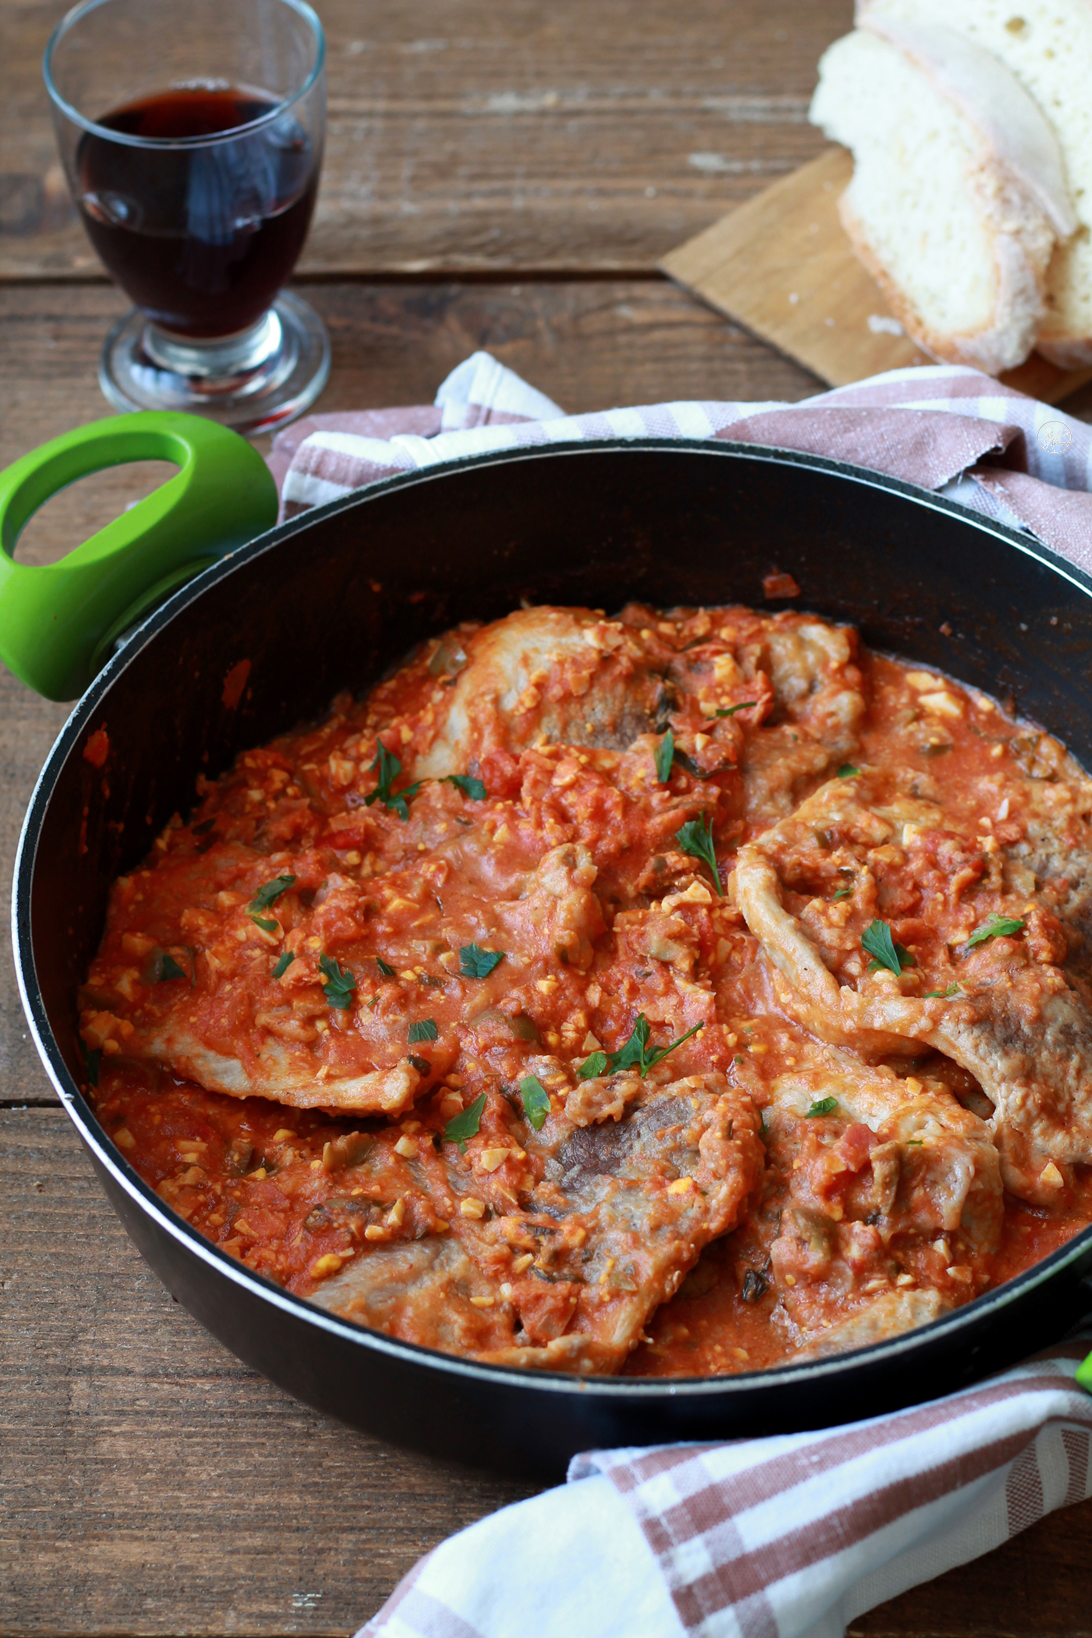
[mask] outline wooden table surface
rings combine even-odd
[[[318,213],[299,276],[332,332],[334,369],[321,409],[429,401],[444,374],[473,348],[486,347],[573,411],[673,397],[802,398],[818,386],[808,374],[674,289],[655,273],[660,255],[821,148],[805,117],[819,52],[850,24],[850,0],[595,0],[415,0],[318,0],[330,46],[330,136]],[[163,1634],[175,1638],[347,1634],[373,1611],[416,1558],[442,1537],[534,1488],[407,1454],[343,1428],[292,1401],[227,1355],[164,1291],[123,1236],[28,1043],[6,939],[0,957],[0,1429],[0,1637]],[[102,334],[126,303],[103,279],[66,198],[39,73],[40,54],[64,0],[0,0],[0,373],[0,464],[106,410],[94,378]],[[1004,1549],[872,1612],[853,1631],[902,1638],[1076,1638],[1092,1634],[1092,1503],[1049,1518]],[[6,895],[18,829],[34,779],[66,711],[34,697],[0,674],[0,888]],[[35,562],[54,559],[159,479],[159,473],[136,468],[84,482],[48,504],[29,526],[19,552]],[[1092,413],[1090,392],[1066,407]]]

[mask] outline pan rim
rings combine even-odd
[[[34,1046],[65,1111],[94,1157],[139,1209],[186,1252],[257,1299],[346,1342],[421,1368],[506,1387],[638,1402],[705,1398],[824,1384],[850,1365],[891,1365],[1006,1307],[1071,1266],[1092,1257],[1092,1225],[1020,1274],[951,1313],[895,1337],[831,1356],[720,1377],[639,1378],[584,1376],[478,1362],[398,1339],[353,1321],[345,1321],[249,1269],[203,1237],[157,1196],[113,1145],[65,1065],[37,985],[30,917],[30,900],[42,827],[55,783],[93,713],[130,664],[174,618],[213,585],[319,521],[398,490],[522,461],[614,454],[665,453],[748,460],[813,470],[894,496],[954,518],[1037,561],[1092,599],[1092,577],[1036,539],[934,492],[848,462],[774,446],[701,439],[615,438],[531,446],[464,457],[392,476],[301,513],[225,555],[169,597],[141,623],[77,701],[58,734],[35,783],[23,823],[15,863],[11,916],[17,983]]]

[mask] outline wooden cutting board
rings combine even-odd
[[[821,157],[778,181],[669,254],[659,265],[670,277],[835,387],[884,371],[936,362],[903,334],[874,281],[855,257],[837,216],[837,200],[852,176],[852,158],[844,148],[831,146]],[[1020,367],[1000,377],[1006,383],[1045,402],[1056,403],[1092,378],[1092,368],[1065,372],[1035,353]]]

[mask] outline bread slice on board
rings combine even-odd
[[[839,40],[824,55],[809,118],[854,153],[854,176],[838,207],[848,236],[909,335],[937,357],[997,373],[1018,365],[1029,355],[1044,318],[1046,273],[1058,237],[1075,226],[1054,135],[1033,100],[998,62],[945,28],[890,22],[884,17]]]
[[[858,21],[879,16],[924,24],[939,22],[959,32],[1002,62],[1037,102],[1055,130],[1063,156],[1069,190],[1078,218],[1077,233],[1056,248],[1047,281],[1047,309],[1037,349],[1063,369],[1092,365],[1092,0],[858,0]]]

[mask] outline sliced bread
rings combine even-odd
[[[841,218],[857,254],[877,280],[907,333],[936,357],[997,373],[1024,361],[1044,319],[1044,280],[1058,234],[1073,226],[1054,137],[1034,102],[999,64],[943,29],[883,22],[839,39],[824,55],[809,118],[854,153],[854,177],[839,203]],[[1018,121],[999,119],[998,103],[1019,105]]]
[[[1069,190],[1078,218],[1077,233],[1056,249],[1047,279],[1047,310],[1037,348],[1064,369],[1092,365],[1092,0],[858,0],[858,19],[882,17],[927,24],[941,22],[996,56],[1030,93],[1053,126],[1061,148]]]

